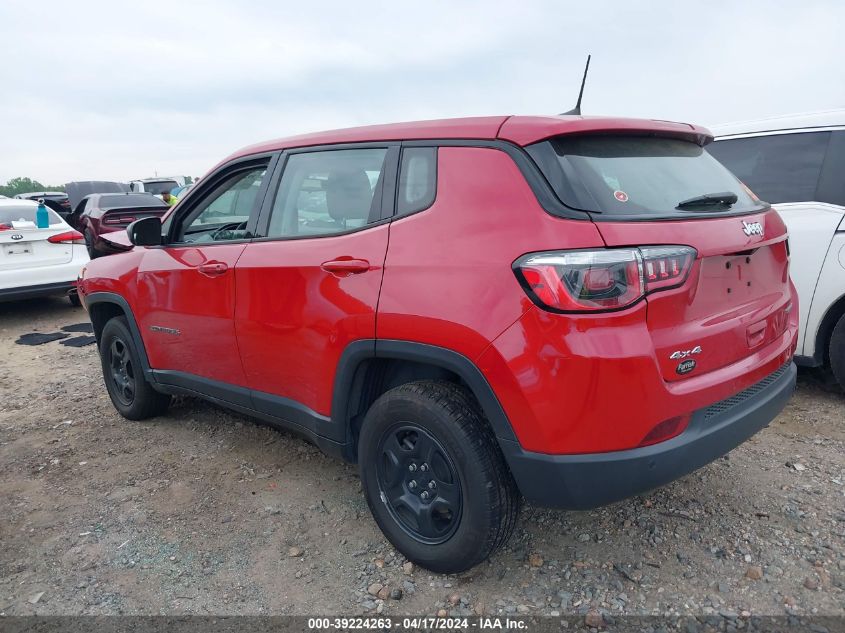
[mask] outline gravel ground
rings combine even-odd
[[[142,423],[127,422],[116,414],[103,387],[96,347],[69,348],[54,342],[32,347],[14,344],[19,335],[86,321],[85,312],[58,298],[0,305],[0,614],[430,614],[583,614],[716,615],[845,615],[845,396],[824,389],[804,374],[790,406],[772,425],[725,458],[658,491],[591,512],[566,512],[526,507],[508,547],[485,564],[458,576],[438,576],[408,564],[383,538],[366,509],[355,467],[327,458],[304,441],[194,399],[178,398],[165,418]]]

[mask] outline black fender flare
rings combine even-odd
[[[338,363],[334,384],[331,412],[332,421],[347,434],[346,440],[351,446],[350,427],[350,406],[354,395],[356,371],[364,361],[371,359],[388,359],[405,360],[432,365],[448,370],[461,378],[475,395],[498,440],[503,441],[518,442],[503,408],[486,378],[470,359],[454,350],[434,345],[410,341],[387,339],[366,339],[352,342],[344,350]]]
[[[101,291],[92,293],[84,296],[84,303],[90,317],[90,312],[93,305],[108,303],[115,305],[120,308],[126,318],[138,352],[145,377],[149,382],[156,382],[151,368],[140,331],[132,310],[125,298],[117,293]]]

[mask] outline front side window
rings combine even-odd
[[[816,199],[816,191],[830,137],[830,132],[806,132],[731,139],[716,141],[709,146],[710,153],[729,169],[761,198],[773,204],[791,202],[812,201]]]
[[[363,227],[380,218],[381,202],[381,187],[387,148],[320,151],[293,154],[287,160],[273,205],[267,237],[294,237],[336,234]]]
[[[176,241],[180,242],[201,243],[236,240],[248,238],[247,224],[254,209],[258,192],[266,172],[266,164],[236,172],[225,180],[200,202],[181,222]]]
[[[596,136],[559,137],[530,146],[528,150],[564,204],[572,208],[612,216],[687,216],[691,213],[745,212],[759,209],[764,206],[753,198],[736,178],[702,147],[692,142],[668,138],[629,136]]]

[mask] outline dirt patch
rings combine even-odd
[[[143,423],[128,422],[115,413],[103,387],[96,346],[70,348],[54,342],[32,347],[13,344],[22,333],[51,332],[86,319],[84,312],[59,299],[5,304],[0,312],[0,614],[346,614],[379,611],[389,614],[434,614],[442,608],[454,614],[573,614],[595,608],[610,614],[845,614],[845,398],[804,378],[786,411],[767,429],[723,459],[659,491],[592,512],[565,512],[526,507],[508,548],[474,570],[458,576],[441,576],[407,567],[377,529],[365,505],[355,467],[327,458],[304,441],[194,399],[177,399],[165,418]],[[382,600],[369,591],[386,585],[394,597]]]

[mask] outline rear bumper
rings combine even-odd
[[[686,430],[675,438],[647,447],[603,453],[568,455],[553,455],[524,451],[517,442],[500,440],[505,457],[521,491],[528,501],[544,506],[574,509],[590,509],[633,496],[668,483],[701,467],[727,453],[766,426],[781,412],[794,391],[797,372],[796,366],[791,362],[759,382],[735,395],[696,412]]]
[[[62,282],[12,288],[0,289],[0,302],[7,301],[21,300],[50,295],[76,293],[77,289],[76,281]]]

